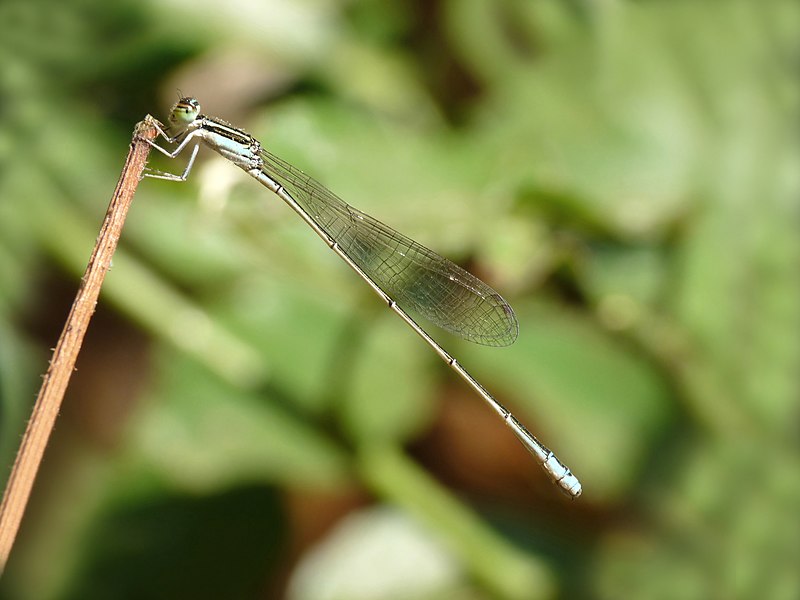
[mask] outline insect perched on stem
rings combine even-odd
[[[288,204],[324,241],[343,260],[468,384],[483,398],[534,456],[554,482],[573,499],[581,494],[581,483],[552,452],[542,444],[407,313],[406,308],[444,329],[467,340],[490,346],[505,346],[514,342],[518,334],[518,323],[513,311],[506,301],[489,286],[465,270],[377,220],[347,204],[319,183],[296,168],[265,150],[257,139],[220,119],[200,114],[199,101],[185,96],[174,105],[169,116],[169,135],[162,129],[159,133],[170,143],[178,144],[171,152],[150,141],[153,147],[173,159],[189,147],[191,153],[187,166],[181,175],[150,171],[147,176],[176,181],[185,181],[191,170],[201,142],[242,169]]]

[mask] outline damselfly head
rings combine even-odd
[[[195,98],[185,97],[178,100],[173,106],[170,112],[169,119],[170,124],[175,128],[180,129],[184,129],[194,121],[200,112],[200,104]]]

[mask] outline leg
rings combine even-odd
[[[142,176],[173,181],[185,181],[191,170],[199,149],[199,141],[195,141],[190,158],[184,172],[180,175],[158,171],[148,168],[147,167]],[[171,158],[177,157],[186,147],[191,142],[195,132],[190,132],[178,145],[173,151],[169,151],[163,148],[151,140],[147,140],[148,144],[154,149]],[[175,138],[170,138],[161,128],[157,126],[158,133],[170,142],[175,141],[179,136]]]
[[[199,142],[196,142],[194,146],[189,160],[182,174],[180,175],[158,171],[146,167],[142,177],[148,177],[158,179],[162,179],[170,181],[186,181],[191,170],[199,149]],[[148,140],[151,146],[161,151],[171,158],[175,157],[163,149]],[[181,148],[179,148],[175,153],[176,156]]]

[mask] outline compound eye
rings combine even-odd
[[[190,124],[195,120],[199,113],[200,109],[200,104],[195,98],[187,97],[179,100],[172,108],[169,119],[171,123],[185,126]]]

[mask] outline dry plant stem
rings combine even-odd
[[[154,139],[157,133],[152,117],[148,116],[137,125],[125,164],[80,286],[50,363],[16,457],[0,507],[0,575],[4,569],[20,525],[45,448],[53,428],[89,322],[94,312],[102,283],[111,264],[126,216],[143,171],[150,148],[145,139]]]

